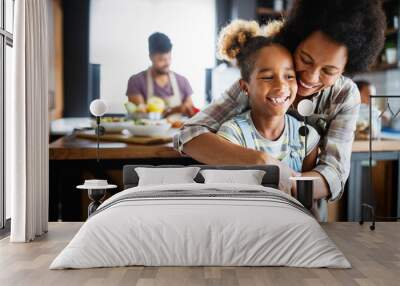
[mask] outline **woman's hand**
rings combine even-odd
[[[322,175],[315,171],[312,170],[316,167],[316,162],[318,155],[318,146],[312,150],[307,157],[303,160],[302,173],[297,173],[297,176],[311,177],[315,177],[319,179],[313,181],[313,196],[314,200],[323,198],[327,198],[330,194],[329,187],[325,179]],[[293,180],[291,192],[293,197],[297,198],[297,193],[296,182]]]
[[[331,196],[329,189],[329,187],[325,179],[321,174],[316,171],[307,171],[309,172],[304,172],[299,174],[300,176],[307,177],[316,177],[317,179],[313,181],[313,199],[315,200],[322,199],[326,199]],[[296,199],[297,197],[297,190],[296,185],[294,180],[292,187],[292,197],[293,195]]]

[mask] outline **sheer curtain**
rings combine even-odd
[[[11,189],[11,233],[10,242],[28,242],[48,231],[48,225],[48,79],[48,52],[46,0],[21,0],[15,2],[14,62],[13,81],[13,90],[11,98],[7,98],[8,102],[6,112],[7,120],[11,121],[11,126],[6,130],[7,142],[6,150],[9,169],[8,176],[9,183],[7,184]]]

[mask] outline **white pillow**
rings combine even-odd
[[[261,185],[264,176],[266,172],[261,170],[225,170],[209,169],[201,170],[200,172],[204,178],[206,183],[231,183],[242,184],[257,185]]]
[[[198,173],[200,169],[199,167],[192,167],[170,168],[154,168],[138,167],[134,169],[137,173],[139,178],[138,186],[158,185],[173,184],[195,183],[194,179]]]

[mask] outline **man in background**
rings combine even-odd
[[[126,93],[129,99],[129,101],[139,106],[139,108],[143,108],[152,97],[161,98],[165,103],[166,109],[164,116],[176,113],[188,116],[194,115],[195,111],[191,97],[193,93],[192,89],[188,81],[185,77],[170,70],[172,44],[167,35],[157,32],[151,35],[148,39],[149,49],[149,56],[152,64],[149,68],[130,77]]]

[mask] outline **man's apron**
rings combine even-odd
[[[154,94],[154,81],[152,77],[150,68],[149,68],[146,73],[147,81],[147,100],[153,97],[157,97],[162,99],[164,100],[167,107],[168,108],[172,108],[178,106],[180,106],[182,103],[181,95],[180,91],[175,74],[173,72],[169,72],[169,76],[170,82],[172,89],[173,94],[170,96],[163,98]]]

